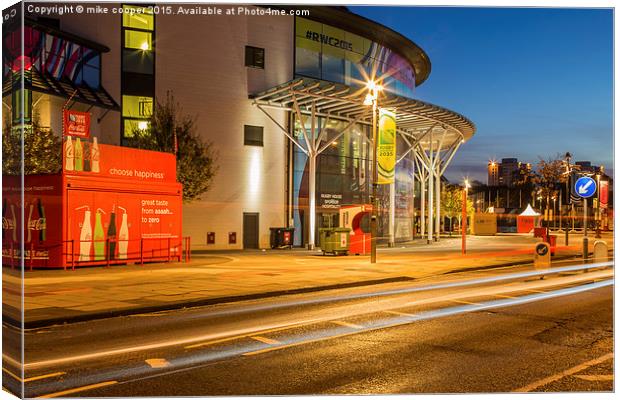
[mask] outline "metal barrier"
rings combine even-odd
[[[18,244],[11,240],[3,244],[3,266],[5,256],[9,261],[10,268],[14,269],[23,259],[31,272],[35,266],[36,252],[54,251],[60,248],[60,254],[64,260],[62,268],[66,271],[69,266],[73,271],[78,266],[100,266],[108,267],[112,265],[118,265],[132,263],[144,264],[146,262],[189,262],[191,258],[191,238],[188,236],[179,238],[166,237],[162,238],[144,238],[129,240],[110,239],[85,241],[71,240],[41,243],[35,246],[34,242],[24,243],[24,258],[20,253]],[[100,243],[104,244],[103,256],[94,255],[91,250],[88,255],[88,260],[80,260],[79,245],[85,242],[93,244]],[[111,254],[111,245],[114,244],[117,250],[119,243],[139,242],[139,251],[125,254],[122,258],[117,254]],[[158,241],[166,243],[165,247],[157,247],[145,248],[145,242],[153,242]],[[39,266],[44,268],[62,267],[56,266]],[[5,249],[9,250],[9,255],[5,254]]]

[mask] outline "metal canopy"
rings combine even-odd
[[[295,100],[303,114],[308,114],[313,103],[316,108],[316,115],[337,119],[350,121],[355,120],[362,124],[372,125],[372,115],[368,112],[369,106],[364,105],[364,100],[367,93],[367,88],[354,88],[346,85],[307,78],[298,78],[250,97],[255,105],[266,108],[274,108],[295,111]],[[378,104],[381,108],[393,109],[396,113],[397,130],[403,135],[408,136],[417,141],[423,150],[447,150],[457,142],[467,141],[472,137],[475,131],[475,125],[467,118],[457,113],[435,105],[417,100],[391,94],[384,91],[379,97]],[[431,135],[427,134],[435,130],[439,131],[444,135],[444,139],[440,143],[431,141]]]

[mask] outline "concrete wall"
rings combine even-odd
[[[199,134],[206,140],[212,141],[219,156],[217,164],[219,169],[210,191],[200,200],[183,205],[183,236],[191,236],[192,249],[239,249],[243,247],[243,212],[259,213],[259,247],[264,248],[269,246],[269,226],[286,226],[286,138],[276,125],[250,102],[248,95],[288,81],[293,78],[294,50],[293,17],[275,16],[245,16],[161,15],[156,16],[154,48],[156,52],[155,78],[156,98],[163,100],[167,91],[172,91],[184,114],[195,116]],[[105,45],[111,50],[102,56],[102,84],[117,102],[121,103],[120,83],[121,69],[121,18],[118,14],[100,15],[67,15],[61,17],[61,29]],[[96,122],[104,110],[93,108],[92,129],[103,143],[120,144],[120,112],[109,112],[101,122]],[[40,108],[46,122],[56,130],[61,126],[61,111],[64,99],[50,97],[42,102]],[[264,126],[264,147],[243,146],[243,126],[247,125]],[[245,67],[245,45],[265,48],[265,70]],[[287,126],[287,112],[271,112],[283,126]],[[206,245],[206,232],[216,232],[216,244]],[[228,245],[228,232],[237,232],[237,244]]]
[[[269,246],[269,226],[286,226],[286,137],[248,98],[249,93],[263,90],[292,79],[293,69],[293,18],[261,16],[172,16],[160,15],[156,20],[156,97],[164,98],[168,90],[173,91],[176,100],[182,105],[184,113],[197,116],[197,124],[200,136],[213,142],[219,154],[218,164],[219,168],[211,189],[202,199],[184,206],[183,225],[184,235],[191,235],[192,247],[196,249],[239,249],[243,247],[243,212],[259,212],[259,246],[263,248]],[[243,146],[243,124],[264,126],[264,147]],[[265,48],[265,70],[245,67],[245,45]],[[206,245],[207,232],[216,232],[215,245]],[[228,232],[237,232],[237,244],[228,245]],[[287,125],[285,112],[273,113],[283,126]]]

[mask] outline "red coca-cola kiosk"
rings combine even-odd
[[[344,205],[340,207],[339,214],[339,227],[350,228],[350,241],[349,254],[362,255],[370,254],[371,250],[371,233],[363,230],[363,226],[362,221],[365,216],[369,217],[372,210],[372,205],[366,204],[356,205]]]
[[[21,190],[20,177],[3,177],[3,265],[20,265],[19,231],[23,229],[25,268],[62,268],[95,265],[109,265],[153,261],[180,260],[187,255],[189,244],[182,237],[182,185],[176,181],[176,157],[172,154],[96,143],[98,139],[81,136],[65,136],[63,142],[63,171],[58,174],[29,175],[24,177],[24,227],[20,226]]]

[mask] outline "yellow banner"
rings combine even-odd
[[[378,184],[390,184],[394,182],[396,158],[396,118],[395,113],[384,109],[380,109],[379,114],[379,121],[378,142],[377,151],[378,173]]]

